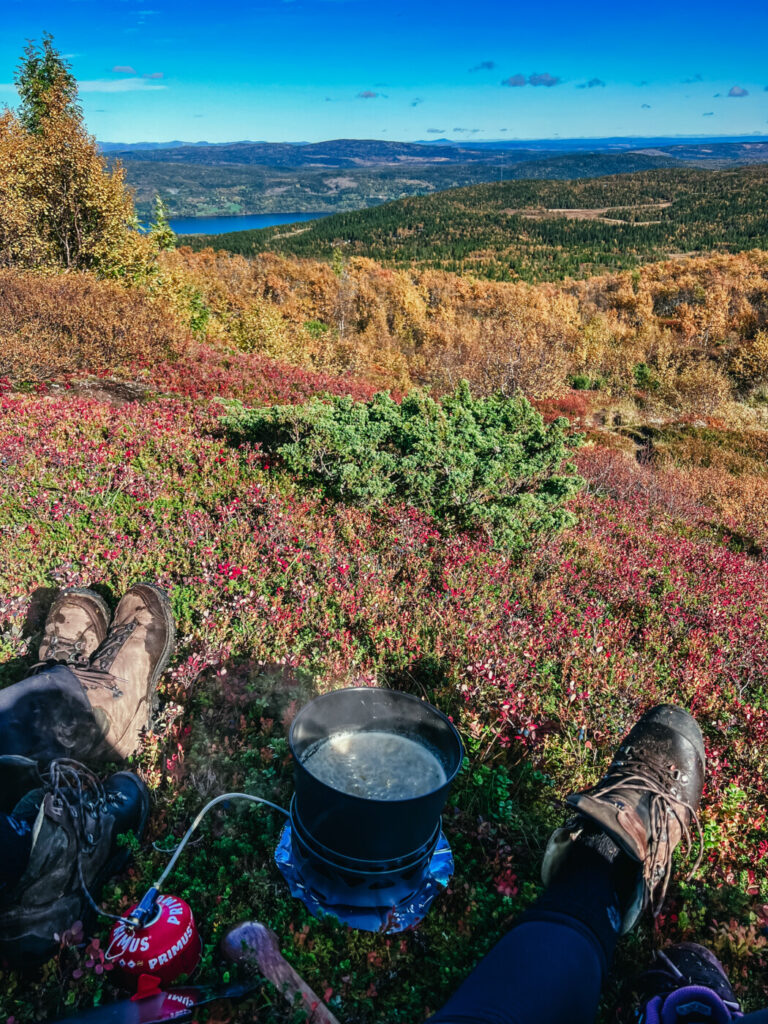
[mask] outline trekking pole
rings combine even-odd
[[[246,921],[230,929],[222,940],[221,947],[225,956],[236,963],[257,967],[261,974],[277,988],[289,1002],[295,1002],[299,996],[312,1024],[339,1024],[337,1019],[322,1001],[281,954],[276,935],[266,925],[256,921]]]

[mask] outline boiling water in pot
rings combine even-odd
[[[351,731],[334,734],[315,743],[307,749],[301,760],[308,771],[323,783],[343,793],[374,800],[398,800],[414,798],[433,791],[446,783],[447,779],[443,766],[429,749],[414,739],[386,731]]]

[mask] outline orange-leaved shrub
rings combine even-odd
[[[354,373],[380,387],[428,386],[444,393],[466,378],[477,394],[522,392],[534,400],[551,400],[567,393],[571,382],[631,399],[641,392],[646,406],[670,407],[683,415],[717,415],[736,397],[745,397],[768,377],[764,356],[768,318],[768,253],[755,252],[677,260],[587,280],[534,285],[476,280],[437,270],[398,271],[359,257],[340,266],[265,253],[251,260],[221,252],[180,250],[161,255],[161,278],[186,282],[210,314],[208,330],[237,347],[322,371]]]
[[[48,275],[0,270],[0,376],[37,381],[79,371],[117,374],[135,364],[147,364],[166,358],[183,344],[188,332],[157,303],[139,289],[129,289],[117,282],[97,279],[94,274],[80,273]]]

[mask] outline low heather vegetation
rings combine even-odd
[[[619,735],[641,709],[658,700],[676,700],[694,709],[704,729],[710,764],[703,819],[708,854],[703,871],[690,885],[677,881],[655,937],[646,929],[624,947],[616,978],[645,955],[651,941],[706,938],[726,961],[748,1006],[765,999],[765,844],[768,617],[764,467],[760,458],[732,476],[706,429],[671,430],[659,443],[659,456],[639,464],[610,433],[575,454],[586,488],[567,503],[576,524],[555,537],[544,537],[520,560],[493,546],[492,537],[440,529],[439,521],[405,504],[384,504],[375,512],[326,499],[286,474],[248,442],[228,446],[220,434],[221,407],[203,392],[118,405],[75,395],[26,395],[7,390],[0,400],[0,457],[3,461],[0,644],[3,684],[19,679],[33,661],[47,596],[61,585],[93,583],[112,603],[135,577],[155,577],[171,591],[181,639],[162,691],[162,711],[135,765],[154,789],[150,841],[180,836],[203,801],[221,790],[242,788],[284,802],[292,789],[285,728],[307,694],[346,684],[375,681],[425,695],[455,717],[470,752],[445,820],[457,858],[456,878],[417,932],[385,940],[314,920],[286,892],[271,861],[278,823],[256,811],[220,817],[206,833],[206,857],[186,857],[176,887],[192,903],[205,935],[204,979],[218,976],[217,936],[230,921],[256,911],[276,929],[289,960],[320,987],[339,1014],[361,1022],[419,1020],[434,1008],[538,891],[538,858],[567,791],[597,778]],[[33,979],[4,974],[1,1011],[23,1023],[110,996],[111,975],[94,971],[97,959],[69,946]],[[112,908],[126,908],[165,862],[148,842],[138,853],[136,867],[106,894]],[[262,995],[257,1004],[262,1020],[289,1021],[291,1015]],[[232,1021],[253,1019],[252,1005],[232,1014]],[[747,452],[753,436],[729,434]]]

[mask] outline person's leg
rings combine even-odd
[[[175,633],[172,613],[167,594],[151,584],[136,584],[129,589],[118,605],[111,627],[103,600],[91,591],[81,589],[63,592],[48,615],[40,651],[41,662],[31,676],[0,691],[0,755],[21,755],[42,763],[59,758],[120,760],[133,753],[149,720],[156,684],[172,653]]]
[[[429,1024],[566,1024],[593,1024],[604,975],[600,950],[591,937],[568,924],[532,922],[514,927],[482,961],[438,1014],[429,1019]]]
[[[603,982],[619,936],[623,906],[629,901],[637,883],[638,866],[606,836],[595,832],[574,847],[566,865],[540,899],[482,961],[430,1024],[593,1024]]]
[[[703,783],[705,756],[701,734],[693,718],[681,709],[664,705],[644,714],[621,745],[605,776],[589,791],[569,797],[567,803],[577,812],[574,818],[550,837],[541,874],[547,887],[542,897],[480,964],[429,1024],[592,1024],[602,985],[619,934],[633,929],[643,909],[649,906],[658,913],[666,889],[674,849],[696,822]]]
[[[85,691],[73,670],[65,664],[56,664],[0,691],[0,755],[19,755],[43,763],[62,757],[86,758],[103,735]]]
[[[95,592],[86,588],[71,588],[60,593],[51,607],[46,619],[39,649],[39,661],[29,677],[0,691],[0,755],[18,755],[46,764],[53,759],[65,757],[86,757],[88,751],[102,735],[83,687],[75,674],[78,666],[84,666],[107,636],[110,616],[106,602]]]
[[[123,867],[130,852],[115,841],[122,832],[143,833],[149,810],[149,796],[145,784],[132,773],[119,772],[102,784],[79,760],[125,758],[137,748],[142,730],[148,723],[156,684],[171,655],[175,631],[168,595],[151,584],[135,584],[120,601],[110,628],[105,603],[93,592],[81,589],[62,593],[49,614],[40,651],[41,662],[30,677],[0,692],[0,810],[13,813],[0,816],[0,841],[5,857],[0,874],[0,958],[26,963],[49,956],[55,950],[59,934],[90,911],[88,892],[97,897],[103,880]],[[33,823],[29,832],[21,822]]]

